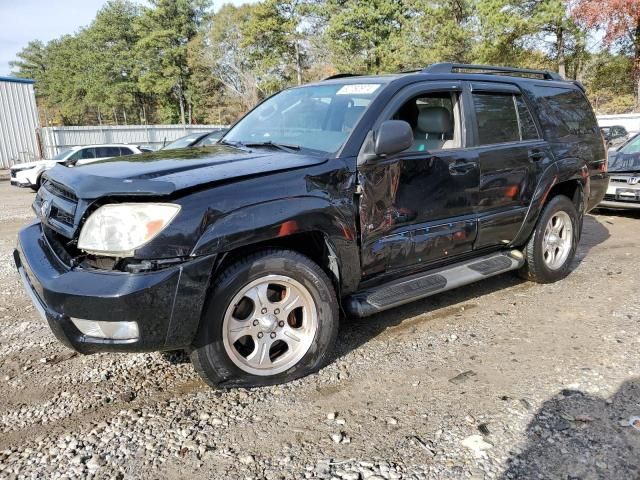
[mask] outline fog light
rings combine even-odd
[[[137,322],[118,321],[114,322],[98,321],[87,320],[83,319],[71,318],[75,326],[85,335],[90,337],[123,340],[135,339],[139,338],[139,331]]]

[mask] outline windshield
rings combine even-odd
[[[610,162],[609,169],[611,171],[640,171],[640,133],[618,151],[613,154]]]
[[[342,145],[368,106],[382,88],[380,83],[342,84],[313,85],[286,90],[268,99],[248,114],[224,137],[223,142],[247,144],[265,143],[282,144],[329,153],[336,152]]]
[[[161,150],[169,150],[188,147],[204,133],[194,133],[196,134],[191,134],[180,138],[164,146]]]
[[[216,144],[221,137],[227,132],[227,129],[222,129],[213,132],[206,136],[200,140],[195,144],[196,147],[209,146]]]
[[[67,149],[62,151],[53,157],[52,160],[64,160],[72,151],[71,149]]]

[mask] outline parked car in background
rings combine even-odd
[[[109,158],[142,153],[152,151],[146,147],[123,144],[108,144],[106,145],[93,145],[73,147],[63,151],[51,159],[17,164],[10,168],[10,179],[11,185],[22,187],[27,187],[37,190],[40,185],[41,174],[59,164],[70,166],[80,165],[97,161]]]
[[[216,129],[212,131],[206,132],[193,133],[179,138],[161,148],[161,150],[170,150],[184,148],[208,146],[217,143],[228,130],[225,127],[220,129]]]
[[[640,209],[640,134],[637,134],[631,138],[616,151],[609,153],[609,169],[610,179],[608,188],[604,199],[599,206],[604,208],[623,209]]]
[[[112,351],[131,352],[186,349],[198,373],[213,387],[252,387],[286,382],[314,372],[330,361],[342,311],[360,318],[512,270],[535,282],[550,283],[567,277],[580,239],[585,214],[601,201],[607,187],[606,153],[596,119],[582,87],[551,72],[485,66],[437,64],[416,72],[377,76],[341,76],[285,90],[267,99],[234,125],[219,143],[211,147],[158,152],[121,161],[117,158],[72,169],[57,167],[47,172],[32,206],[39,219],[21,230],[14,260],[32,302],[62,343],[83,353]]]
[[[600,129],[606,142],[608,149],[616,149],[625,143],[628,139],[629,135],[625,127],[617,125],[619,126],[614,126],[600,127]]]

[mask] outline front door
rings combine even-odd
[[[361,188],[360,212],[363,274],[367,276],[388,272],[419,268],[472,251],[477,229],[474,208],[478,201],[479,173],[477,152],[465,149],[467,132],[463,129],[461,119],[464,114],[461,99],[461,85],[454,83],[426,82],[405,88],[387,107],[374,127],[389,119],[404,120],[411,125],[414,135],[413,147],[398,154],[366,161],[359,165],[358,177]]]

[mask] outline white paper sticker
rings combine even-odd
[[[356,95],[360,94],[365,95],[371,94],[377,90],[380,86],[380,84],[351,84],[349,85],[345,85],[338,90],[337,95]]]

